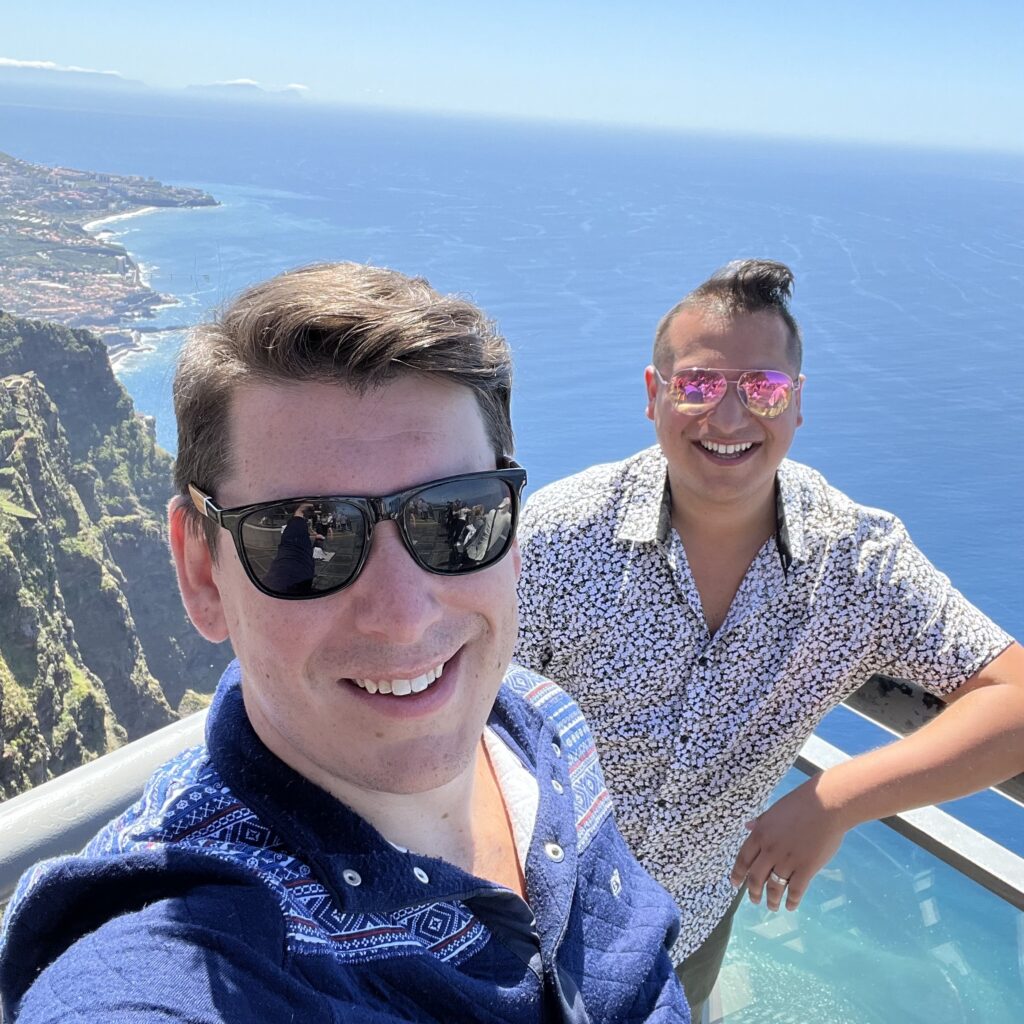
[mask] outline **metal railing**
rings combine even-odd
[[[146,781],[155,768],[186,748],[203,742],[206,712],[201,711],[144,737],[0,804],[0,908],[8,901],[21,874],[40,859],[78,851],[104,825],[138,798]]]
[[[1024,911],[1024,858],[1009,850],[939,808],[927,806],[881,819],[883,823],[1017,908]],[[813,775],[850,759],[849,755],[813,734],[805,744],[795,766],[805,774]]]

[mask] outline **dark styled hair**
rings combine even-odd
[[[180,495],[187,499],[190,482],[213,494],[230,469],[232,457],[229,417],[234,390],[248,383],[332,382],[362,391],[373,389],[404,373],[421,374],[465,386],[474,393],[496,459],[514,453],[510,409],[512,366],[508,344],[481,310],[465,299],[438,294],[426,281],[386,269],[347,262],[315,265],[286,272],[246,290],[214,319],[193,329],[180,353],[172,391],[179,435],[174,479]],[[194,526],[201,522],[214,554],[217,528],[186,500],[182,502]]]
[[[653,362],[661,367],[670,357],[668,331],[675,316],[685,309],[697,309],[728,318],[760,312],[769,312],[778,315],[785,324],[789,336],[787,353],[799,374],[802,362],[802,336],[799,326],[789,309],[794,283],[793,273],[788,266],[772,260],[746,259],[732,261],[716,271],[703,283],[687,295],[661,318],[655,333]]]

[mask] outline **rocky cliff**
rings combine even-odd
[[[130,397],[113,375],[103,343],[91,333],[0,314],[0,797],[7,797],[175,719],[179,705],[192,709],[195,691],[211,691],[229,652],[202,641],[183,615],[167,548],[165,509],[172,492],[170,456],[155,445],[152,423],[135,414]]]

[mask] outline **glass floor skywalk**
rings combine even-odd
[[[848,833],[839,852],[816,877],[797,912],[771,912],[745,901],[737,914],[719,985],[709,1007],[709,1022],[727,1024],[1019,1024],[1024,1023],[1024,912],[880,822],[874,822]],[[776,798],[801,783],[807,776],[793,769],[779,786]],[[1008,803],[1007,812],[1017,815],[1024,830],[1024,809]]]

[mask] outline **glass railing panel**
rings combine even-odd
[[[773,913],[745,901],[737,916],[711,1019],[726,1024],[886,1024],[920,1022],[931,1024],[1020,1024],[1024,1019],[1024,913],[879,822],[851,831],[835,858],[818,874],[798,911]],[[807,778],[793,769],[781,783],[776,798]]]

